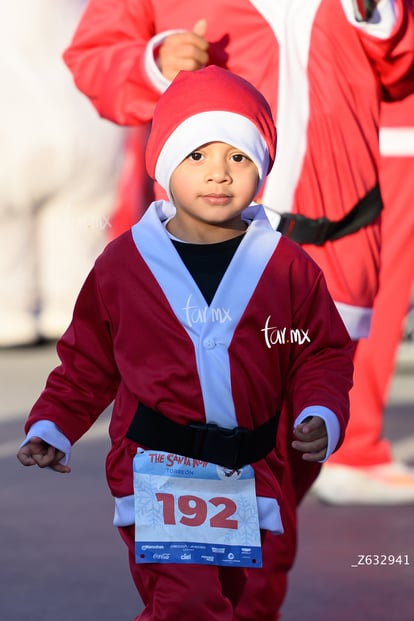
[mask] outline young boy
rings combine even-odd
[[[107,479],[115,501],[115,523],[129,548],[131,573],[146,608],[136,620],[231,621],[249,571],[265,572],[265,555],[263,569],[248,569],[240,565],[206,559],[197,563],[162,562],[162,553],[143,563],[136,555],[134,517],[142,508],[138,489],[134,511],[134,482],[148,474],[133,474],[134,455],[151,455],[157,463],[174,454],[190,458],[185,464],[216,464],[223,467],[223,479],[242,476],[252,466],[255,482],[254,508],[262,539],[283,532],[296,508],[287,506],[281,491],[289,445],[311,466],[326,459],[341,444],[348,417],[348,394],[352,381],[352,345],[326,287],[322,272],[299,247],[272,229],[261,206],[251,203],[275,160],[276,132],[269,106],[261,94],[245,80],[225,70],[214,66],[194,72],[181,72],[161,98],[157,106],[146,154],[148,172],[166,189],[170,200],[152,203],[139,223],[108,245],[92,269],[77,300],[71,325],[57,344],[61,363],[50,375],[45,389],[33,408],[26,425],[27,437],[17,456],[23,465],[49,466],[58,472],[69,472],[70,448],[90,427],[104,409],[114,400],[110,432],[112,444],[107,461]],[[194,526],[208,481],[178,500],[186,522]],[[171,506],[162,531],[178,529]],[[227,521],[226,535],[244,521],[233,506],[233,515],[240,519]],[[173,494],[156,495],[166,505]],[[219,497],[227,509],[230,501]],[[137,525],[137,543],[142,533]]]

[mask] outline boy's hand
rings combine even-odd
[[[168,80],[172,81],[180,70],[192,71],[204,67],[208,61],[208,42],[205,38],[207,27],[207,23],[205,19],[200,19],[194,26],[192,31],[173,34],[167,37],[163,42],[159,49],[158,56],[158,65],[163,76]]]
[[[320,417],[314,416],[308,418],[294,429],[294,434],[296,438],[292,443],[292,447],[297,450],[303,452],[302,459],[306,461],[317,462],[325,458],[328,444],[328,437],[326,427],[324,421]]]
[[[37,465],[41,468],[49,467],[60,473],[68,473],[72,470],[70,467],[59,463],[65,454],[54,447],[48,444],[38,437],[32,437],[29,442],[18,450],[17,457],[24,466],[30,466]]]

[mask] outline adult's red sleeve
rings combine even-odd
[[[144,54],[147,43],[155,35],[151,5],[147,0],[134,1],[128,0],[90,0],[80,20],[70,45],[63,54],[63,59],[71,71],[77,86],[91,101],[101,116],[121,125],[134,126],[144,123],[152,118],[154,107],[159,97],[159,93],[148,79],[144,66]]]

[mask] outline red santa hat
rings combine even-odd
[[[204,144],[215,141],[228,143],[246,153],[257,166],[259,174],[258,191],[273,164],[276,150],[276,130],[269,105],[261,93],[246,80],[224,69],[212,65],[193,72],[181,71],[160,98],[154,112],[151,132],[148,140],[146,152],[146,164],[149,175],[163,187],[171,198],[169,191],[170,177],[177,166],[193,151]]]

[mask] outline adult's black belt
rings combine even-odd
[[[274,447],[279,413],[254,430],[238,427],[231,429],[226,429],[212,423],[202,424],[197,423],[186,425],[179,424],[140,403],[127,433],[126,437],[146,448],[164,451],[217,464],[227,468],[236,469],[255,462],[266,456]]]
[[[277,229],[279,231],[287,237],[300,244],[312,244],[317,246],[321,246],[326,242],[335,240],[355,232],[374,221],[380,215],[383,205],[380,190],[378,184],[367,193],[352,209],[345,217],[338,221],[332,221],[324,217],[314,219],[295,213],[285,213],[281,214],[281,219]]]

